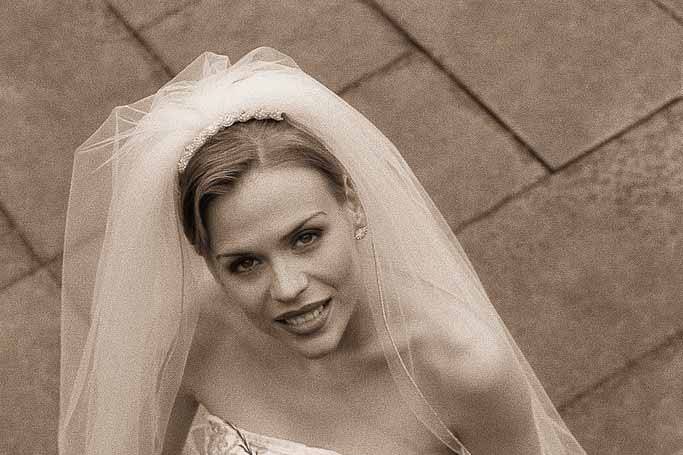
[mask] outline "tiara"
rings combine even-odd
[[[235,113],[229,113],[222,116],[215,122],[202,130],[191,142],[184,147],[184,150],[179,159],[177,165],[179,174],[184,172],[190,160],[195,153],[200,148],[207,142],[210,137],[214,136],[217,132],[238,122],[246,122],[253,119],[260,120],[270,119],[280,121],[284,119],[284,114],[279,111],[271,111],[259,108],[253,111],[243,111],[239,114]]]

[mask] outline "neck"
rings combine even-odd
[[[375,353],[380,346],[373,320],[373,316],[368,301],[360,301],[352,316],[346,329],[345,335],[340,342],[337,352],[346,356],[362,359],[368,355]]]
[[[363,301],[359,303],[349,322],[344,335],[336,349],[327,356],[317,359],[300,359],[300,369],[318,377],[343,378],[347,374],[358,375],[360,371],[368,372],[369,369],[377,369],[384,365],[385,360],[374,325],[372,314],[367,302]]]

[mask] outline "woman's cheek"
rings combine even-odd
[[[328,253],[324,257],[324,266],[320,269],[328,271],[329,280],[335,283],[344,283],[352,272],[353,264],[352,256],[353,252],[353,245],[346,242],[344,238],[339,238],[342,236],[337,236],[334,240]]]
[[[250,282],[246,280],[237,278],[231,276],[223,280],[224,288],[231,304],[240,308],[246,315],[250,317],[259,315],[263,310],[264,296],[267,292],[265,285],[265,280],[261,278]]]

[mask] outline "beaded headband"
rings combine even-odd
[[[215,122],[201,131],[189,144],[184,147],[184,150],[179,159],[177,165],[179,174],[184,172],[190,160],[195,153],[200,148],[213,136],[222,129],[230,126],[238,122],[246,122],[253,119],[260,120],[270,119],[280,121],[284,119],[284,113],[277,111],[271,111],[259,108],[253,111],[244,111],[238,114],[234,113],[229,113],[222,116]]]

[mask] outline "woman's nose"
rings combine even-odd
[[[308,277],[304,272],[293,267],[284,264],[280,264],[273,267],[273,277],[270,290],[271,296],[275,301],[286,302],[294,300],[308,287]]]

